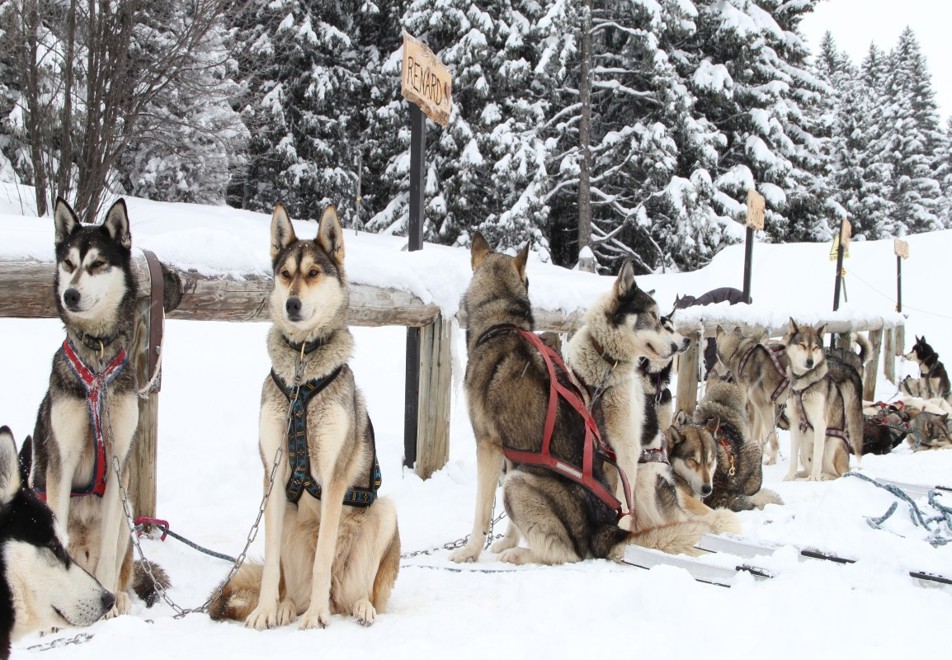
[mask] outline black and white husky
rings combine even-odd
[[[4,425],[0,430],[0,658],[9,658],[11,642],[30,632],[68,625],[85,626],[93,623],[114,606],[115,597],[66,553],[63,534],[51,511],[22,481],[14,439],[9,429]]]
[[[118,460],[124,488],[128,489],[127,460],[131,452],[138,419],[137,379],[126,355],[133,338],[136,287],[131,261],[131,234],[125,202],[120,200],[113,205],[101,225],[82,225],[69,205],[58,198],[54,213],[56,267],[54,286],[57,308],[67,336],[53,357],[49,388],[39,408],[32,446],[30,484],[67,529],[69,555],[117,596],[108,617],[129,612],[131,604],[127,591],[134,580],[131,548],[119,490],[119,477],[113,463]],[[135,585],[140,594],[150,591],[148,586]]]

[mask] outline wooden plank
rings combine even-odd
[[[446,321],[440,316],[438,321],[420,329],[420,382],[417,412],[417,438],[415,472],[425,480],[447,463],[449,452],[449,437],[452,388],[452,321]]]
[[[886,329],[884,334],[883,351],[883,358],[884,374],[889,381],[895,384],[897,382],[895,368],[895,352],[894,348],[895,342],[895,336],[899,328],[893,329]]]
[[[875,391],[878,378],[879,360],[880,352],[882,348],[883,329],[869,331],[868,338],[871,348],[865,368],[863,396],[864,400],[871,401],[875,401]]]
[[[693,413],[697,405],[697,391],[699,380],[698,371],[699,347],[702,335],[695,331],[691,336],[691,346],[678,359],[678,372],[676,400],[674,404],[674,410],[678,411],[682,410],[689,414]]]

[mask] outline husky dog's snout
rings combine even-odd
[[[294,321],[300,319],[302,304],[300,298],[296,297],[290,297],[286,302],[285,306],[288,319]]]
[[[702,497],[708,497],[712,492],[712,486],[709,484],[703,484],[700,490]]]
[[[812,357],[808,357],[805,362],[805,366],[808,368],[812,368],[814,365],[814,360]]]
[[[104,612],[108,612],[114,607],[116,599],[114,594],[110,591],[103,589],[101,596],[101,604]]]
[[[66,307],[71,311],[77,311],[81,298],[80,292],[74,288],[68,288],[63,295],[63,301]]]

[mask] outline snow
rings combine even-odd
[[[798,559],[790,547],[759,563],[782,574],[763,583],[742,575],[731,590],[697,583],[680,569],[663,567],[648,571],[599,560],[565,566],[512,568],[486,553],[476,566],[455,566],[444,549],[404,561],[389,607],[369,630],[337,615],[326,630],[302,632],[294,625],[262,633],[193,613],[178,621],[164,602],[148,610],[136,599],[131,615],[90,626],[91,642],[54,649],[37,657],[81,659],[132,654],[138,660],[175,657],[281,657],[312,647],[328,657],[358,654],[390,658],[591,657],[597,653],[676,658],[769,656],[782,660],[813,656],[879,658],[947,656],[948,640],[933,628],[952,614],[952,593],[916,586],[904,573],[912,568],[952,574],[952,546],[932,549],[901,508],[881,532],[868,527],[864,517],[882,515],[893,498],[856,478],[824,483],[784,482],[789,442],[781,433],[781,462],[765,469],[765,484],[780,493],[787,504],[739,515],[746,536],[766,542],[808,544],[861,559],[850,567]],[[167,321],[159,412],[158,516],[169,521],[173,530],[207,547],[235,556],[241,550],[260,503],[262,470],[257,448],[257,413],[260,385],[269,370],[263,342],[268,324]],[[449,464],[425,482],[402,467],[404,328],[354,328],[356,350],[352,364],[375,424],[385,494],[397,504],[404,552],[436,547],[465,535],[471,527],[475,494],[475,451],[460,382],[466,356],[460,331],[455,336],[456,378],[452,405]],[[175,265],[221,276],[268,271],[268,216],[225,208],[129,200],[133,242]],[[687,310],[685,318],[704,313],[770,323],[793,315],[805,322],[830,317],[833,269],[824,244],[758,245],[754,249],[753,305]],[[453,314],[469,279],[469,252],[427,244],[420,252],[404,252],[405,239],[345,231],[348,274],[352,281],[407,290]],[[1,319],[3,380],[0,386],[0,423],[10,425],[20,443],[30,431],[47,383],[50,357],[63,338],[59,320]],[[948,354],[952,336],[939,288],[952,246],[952,231],[909,236],[911,257],[903,266],[907,338],[924,333],[940,354]],[[891,241],[853,242],[847,263],[848,302],[842,304],[843,318],[871,318],[893,314],[896,275]],[[143,539],[143,551],[168,570],[174,584],[168,595],[184,608],[200,606],[230,567],[172,540]],[[52,222],[36,218],[12,187],[0,188],[0,259],[52,259]],[[532,259],[528,267],[534,304],[552,309],[582,310],[611,286],[611,278],[561,269]],[[703,271],[637,278],[667,312],[676,293],[698,295],[717,286],[741,286],[743,246],[722,250]],[[902,446],[886,457],[865,456],[863,473],[907,482],[950,485],[952,450],[914,453]],[[14,644],[14,657],[30,656],[29,647],[79,633],[66,629],[49,637],[29,636]],[[876,397],[890,399],[897,388],[880,377]],[[315,232],[315,223],[298,219],[294,229],[304,238]],[[902,620],[911,612],[929,613],[916,626]],[[258,534],[250,555],[263,554],[263,534]],[[915,372],[912,364],[898,363],[900,375]]]

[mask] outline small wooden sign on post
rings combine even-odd
[[[425,116],[444,127],[448,124],[452,107],[452,81],[450,72],[423,42],[404,31],[401,82],[402,95],[410,102],[411,143],[410,148],[410,191],[408,207],[408,251],[415,251],[423,248],[423,226],[426,126]],[[449,346],[447,339],[438,340],[440,333],[429,327],[425,334],[419,327],[407,327],[405,384],[404,463],[408,467],[415,467],[419,475],[427,479],[429,473],[445,464],[448,456],[448,438],[441,442],[425,427],[422,432],[420,419],[428,420],[448,418],[448,401],[432,397],[429,391],[421,392],[421,361],[435,359],[441,346]],[[418,446],[431,447],[432,452],[440,451],[440,457],[422,456],[418,463]],[[424,357],[421,352],[428,346],[431,353]],[[445,429],[448,436],[448,424]]]
[[[765,198],[753,189],[748,189],[746,226],[756,230],[763,230],[764,226],[765,210]]]
[[[430,119],[444,127],[448,124],[452,101],[452,81],[450,72],[437,57],[423,42],[404,31],[403,36],[402,84],[401,89],[403,97],[420,108]]]
[[[743,289],[744,302],[751,304],[750,294],[752,271],[752,253],[755,230],[763,230],[765,213],[765,198],[753,189],[749,189],[747,200],[746,236],[745,257]]]
[[[896,256],[905,259],[909,259],[909,243],[896,237],[894,240],[894,252]]]
[[[909,259],[909,243],[896,237],[894,240],[894,251],[896,256],[897,274],[897,300],[896,311],[902,313],[902,259]]]

